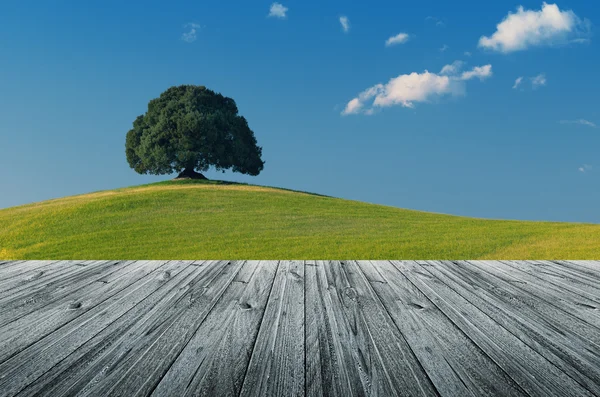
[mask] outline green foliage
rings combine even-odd
[[[237,107],[233,99],[225,97],[202,86],[183,85],[170,88],[161,94],[159,98],[150,101],[146,114],[137,117],[126,137],[126,156],[130,167],[140,174],[169,174],[186,170],[206,171],[212,166],[219,170],[231,169],[235,172],[252,175],[258,175],[265,165],[261,158],[262,148],[258,146],[256,139],[245,118],[239,115]]]
[[[271,188],[217,181],[183,180],[166,182],[70,197],[0,210],[0,259],[249,259],[483,259],[600,259],[600,225],[563,223],[487,220],[428,213]]]

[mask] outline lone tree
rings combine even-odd
[[[207,179],[199,172],[206,171],[212,166],[219,170],[231,169],[235,172],[252,175],[258,175],[265,165],[261,158],[262,148],[258,146],[256,139],[245,118],[239,115],[237,107],[233,99],[221,95],[202,86],[183,85],[169,88],[157,98],[150,101],[146,114],[137,117],[126,137],[126,156],[130,167],[140,174],[164,174],[179,173],[179,178]]]

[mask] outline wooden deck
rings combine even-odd
[[[163,396],[205,395],[210,396],[361,396],[441,395],[446,396],[600,396],[600,261],[171,261],[0,261],[0,396],[26,395]]]

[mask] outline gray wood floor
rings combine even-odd
[[[440,395],[445,396],[600,396],[600,262],[584,261],[199,261],[0,261],[0,395],[184,396],[189,395],[224,396],[362,396]]]

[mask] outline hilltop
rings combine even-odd
[[[415,259],[508,258],[513,259],[540,258],[560,258],[583,259],[600,257],[600,225],[548,222],[489,220],[430,213],[360,202],[277,188],[213,181],[183,181],[171,181],[62,198],[0,210],[0,259],[216,259],[220,258],[269,259],[343,259],[347,258],[376,259],[386,258]]]

